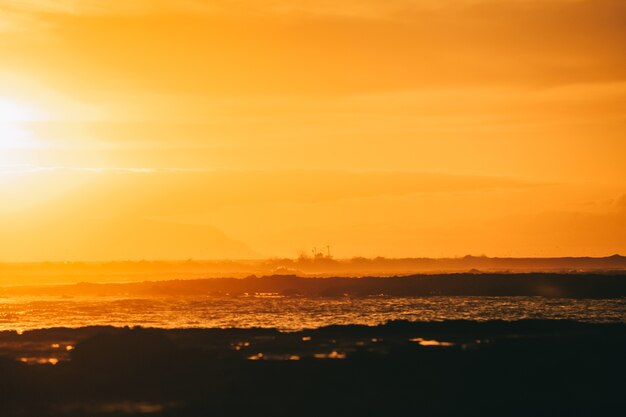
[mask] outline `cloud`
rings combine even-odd
[[[369,205],[376,201],[399,200],[413,196],[450,195],[507,189],[524,189],[535,185],[514,179],[410,172],[288,171],[223,171],[121,168],[101,168],[12,166],[13,178],[9,181],[0,181],[0,199],[7,203],[0,207],[0,249],[5,259],[78,259],[233,258],[254,257],[255,253],[239,240],[244,241],[263,254],[296,253],[302,242],[313,241],[310,230],[303,234],[293,230],[285,233],[284,226],[320,229],[335,227],[334,234],[344,231],[342,216],[383,215]],[[24,199],[23,189],[33,191],[25,197],[40,199],[25,206],[13,206]]]
[[[500,237],[503,246],[514,247],[521,252],[525,252],[534,256],[548,256],[556,253],[571,256],[607,256],[616,253],[626,253],[626,242],[621,231],[626,229],[626,210],[622,209],[596,213],[569,211],[564,210],[544,212],[534,216],[519,216],[504,223],[494,224],[494,227],[498,227],[507,232]]]
[[[591,0],[576,2],[550,1],[522,2],[498,1],[472,2],[448,2],[435,7],[433,2],[392,1],[354,2],[219,2],[209,9],[198,10],[204,2],[32,2],[9,3],[14,13],[16,8],[41,20],[45,26],[48,49],[38,40],[33,44],[21,39],[15,47],[22,59],[0,60],[0,64],[10,67],[17,61],[34,69],[46,65],[44,77],[54,84],[64,83],[89,86],[88,90],[140,90],[202,94],[299,93],[339,93],[414,89],[430,85],[475,85],[479,84],[550,85],[624,80],[626,37],[626,3],[612,0]]]
[[[587,206],[579,203],[591,200],[608,201],[606,192],[594,187],[584,190],[578,186],[536,183],[507,178],[411,172],[302,171],[225,171],[118,168],[83,169],[57,166],[46,171],[22,173],[10,181],[0,181],[0,228],[0,247],[7,258],[24,259],[35,254],[38,259],[177,258],[196,257],[246,257],[245,243],[263,255],[294,255],[310,246],[330,244],[340,256],[364,255],[409,256],[448,256],[477,253],[502,256],[603,255],[626,250],[620,232],[626,224],[626,210],[617,208],[621,203]],[[26,197],[43,198],[26,207],[10,210],[13,203]]]
[[[57,172],[110,173],[140,173],[145,174],[158,172],[158,170],[150,168],[136,168],[114,167],[81,167],[59,166],[41,166],[30,164],[12,164],[8,165],[0,165],[0,175],[9,175],[30,174],[52,172],[52,173]],[[179,170],[161,170],[161,172],[175,172]]]
[[[409,10],[435,10],[473,7],[486,5],[490,6],[505,4],[539,7],[552,4],[561,5],[571,3],[580,3],[582,0],[346,0],[342,1],[330,0],[317,0],[313,2],[308,0],[217,0],[209,2],[205,0],[0,0],[0,7],[9,10],[40,13],[81,14],[93,15],[102,14],[137,14],[175,12],[181,12],[215,14],[298,14],[331,15],[365,17],[385,17]],[[612,0],[590,0],[594,2],[604,2]]]
[[[73,223],[75,219],[90,217],[115,218],[142,218],[181,219],[191,216],[209,218],[214,213],[236,210],[245,217],[247,211],[269,218],[273,216],[272,207],[290,205],[309,208],[342,202],[365,202],[378,198],[398,198],[415,195],[444,195],[469,193],[487,190],[522,189],[538,186],[532,183],[505,178],[405,172],[293,171],[227,171],[111,169],[79,169],[57,167],[39,171],[33,170],[20,174],[8,181],[0,181],[0,199],[6,202],[0,209],[0,222],[32,224],[35,220],[47,223]],[[290,221],[297,220],[298,214],[289,212]],[[22,192],[25,188],[34,191],[27,195]]]
[[[614,203],[615,207],[619,209],[620,210],[626,211],[626,194],[623,194],[623,195],[616,199]]]
[[[173,215],[194,212],[201,212],[218,207],[233,205],[249,205],[285,202],[313,203],[391,195],[396,196],[425,193],[450,193],[489,189],[534,187],[535,183],[507,178],[431,173],[382,171],[360,172],[320,170],[228,171],[181,169],[108,168],[49,167],[24,166],[20,168],[9,167],[14,175],[20,173],[28,179],[34,188],[38,182],[46,188],[55,188],[55,182],[63,183],[71,176],[77,182],[82,179],[83,186],[76,190],[76,197],[66,196],[66,202],[57,202],[57,206],[70,205],[72,211],[102,215],[115,211],[119,215],[141,212],[143,216]],[[106,201],[117,201],[113,207]],[[12,196],[6,194],[7,201]]]

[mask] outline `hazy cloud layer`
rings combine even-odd
[[[74,196],[70,194],[51,211],[58,212],[87,213],[91,216],[116,215],[136,215],[149,216],[178,215],[202,212],[219,207],[237,205],[249,206],[253,208],[255,204],[280,203],[316,203],[358,198],[369,198],[384,195],[405,195],[419,193],[446,193],[495,188],[515,188],[537,186],[530,182],[519,181],[514,179],[412,172],[283,171],[219,171],[174,169],[53,167],[19,166],[0,169],[0,175],[20,176],[21,187],[27,182],[45,184],[45,189],[62,189],[72,182],[75,188]],[[10,202],[20,189],[13,187],[14,181],[3,181],[0,185],[3,200]],[[11,204],[4,204],[4,210],[8,208]],[[113,206],[108,201],[117,201]]]
[[[19,174],[5,172],[5,176],[20,176],[19,181],[0,181],[0,198],[6,202],[0,211],[0,222],[3,232],[0,243],[4,259],[75,259],[240,258],[260,256],[296,256],[299,251],[330,244],[337,256],[417,256],[452,256],[470,253],[506,256],[604,255],[626,250],[620,231],[626,223],[626,212],[620,198],[604,200],[608,191],[592,188],[585,190],[564,184],[536,184],[504,178],[401,172],[285,171],[234,172],[127,168],[103,169],[60,167],[48,167],[41,171],[30,170]],[[24,197],[24,189],[46,189],[29,200]]]
[[[626,248],[615,231],[623,227],[626,141],[626,2],[619,0],[486,0],[254,1],[0,0],[0,108],[5,110],[0,123],[0,239],[5,239],[0,252],[18,257],[91,258],[97,253],[114,257],[201,256],[249,253],[243,241],[257,254],[288,255],[329,243],[342,255],[445,256],[478,253],[519,256],[609,254]],[[13,245],[8,231],[22,237]],[[35,109],[51,117],[32,117]],[[148,240],[143,251],[141,234]]]
[[[0,5],[8,10],[28,12],[40,12],[74,14],[124,14],[178,12],[215,14],[226,13],[248,14],[267,13],[305,13],[327,15],[342,15],[372,17],[380,17],[413,10],[437,10],[451,8],[465,8],[480,5],[520,5],[524,7],[543,6],[547,4],[563,5],[569,3],[580,3],[586,0],[344,0],[340,1],[326,0],[309,1],[309,0],[218,0],[211,1],[201,0],[0,0]],[[616,0],[590,0],[594,3],[611,3]]]
[[[612,0],[585,1],[493,2],[450,2],[437,6],[432,2],[372,2],[370,6],[359,3],[267,2],[273,6],[257,6],[257,9],[275,11],[264,17],[247,13],[249,3],[233,2],[223,8],[245,11],[226,15],[197,11],[200,6],[193,2],[115,2],[37,2],[3,2],[14,15],[16,8],[43,22],[46,36],[28,40],[8,39],[0,51],[21,50],[10,61],[0,59],[6,68],[47,64],[49,81],[57,85],[81,82],[93,89],[98,84],[104,89],[134,89],[207,93],[255,93],[282,92],[325,93],[399,90],[431,85],[521,84],[544,85],[625,80],[626,3]],[[358,13],[336,13],[332,10],[373,10],[377,18],[361,19]],[[389,19],[392,10],[402,11],[400,20]],[[304,12],[281,14],[274,10],[300,10]],[[329,10],[328,14],[311,14],[314,10]],[[39,53],[28,56],[34,47]],[[181,13],[171,13],[172,7]]]

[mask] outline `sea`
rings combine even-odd
[[[24,331],[45,328],[97,326],[172,328],[276,328],[283,331],[295,331],[333,325],[359,324],[364,325],[378,325],[394,320],[423,321],[468,320],[478,321],[499,320],[512,321],[526,319],[557,319],[599,323],[626,323],[626,299],[569,299],[534,297],[486,297],[482,296],[436,297],[395,297],[387,296],[326,298],[281,296],[274,294],[258,294],[249,296],[223,297],[219,296],[126,298],[109,296],[71,297],[36,297],[24,296],[0,298],[0,330]]]

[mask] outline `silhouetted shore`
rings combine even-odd
[[[273,294],[285,296],[327,297],[384,295],[391,296],[535,296],[559,298],[615,298],[626,297],[626,273],[578,274],[538,273],[508,274],[464,273],[381,277],[347,278],[343,277],[309,278],[287,275],[276,275],[260,277],[156,281],[110,284],[81,283],[72,285],[17,287],[0,287],[0,296],[27,295],[56,295],[60,296],[93,295],[172,296],[225,295],[238,296],[252,294]]]
[[[274,329],[187,329],[173,330],[100,327],[38,330],[19,334],[12,332],[0,332],[0,415],[5,416],[116,416],[138,414],[162,416],[348,416],[413,415],[436,416],[563,416],[619,415],[625,407],[623,374],[626,370],[626,324],[593,324],[564,321],[475,322],[459,321],[417,323],[398,321],[379,326],[332,326],[284,334]]]

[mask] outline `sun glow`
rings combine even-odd
[[[19,123],[40,120],[44,118],[44,114],[34,107],[20,101],[4,97],[0,97],[0,123]]]
[[[44,120],[45,116],[42,112],[32,106],[16,100],[0,97],[0,150],[27,149],[38,147],[38,143],[31,130],[28,126],[28,123]]]
[[[32,139],[31,134],[26,128],[17,124],[0,124],[0,149],[20,149],[32,147],[35,143]]]
[[[0,97],[0,123],[19,123],[30,122],[47,119],[47,118],[44,112],[37,108],[20,100],[7,97]]]
[[[20,123],[4,123],[0,121],[0,174],[2,166],[32,163],[32,154],[33,150],[40,148],[41,144],[28,128],[28,127]]]

